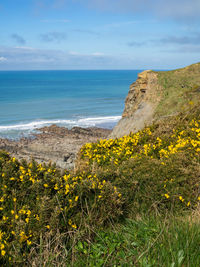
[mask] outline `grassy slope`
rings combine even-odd
[[[161,116],[173,114],[178,112],[184,109],[185,105],[187,105],[188,101],[191,101],[195,103],[199,102],[200,92],[200,63],[198,63],[184,68],[171,71],[164,71],[158,72],[158,80],[163,89],[161,101],[157,109],[156,116]]]

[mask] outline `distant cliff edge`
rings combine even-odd
[[[131,132],[135,132],[142,129],[146,126],[152,124],[153,121],[168,116],[176,114],[186,108],[187,106],[199,101],[200,103],[200,63],[197,63],[184,68],[171,71],[162,71],[156,72],[151,70],[147,70],[140,73],[136,81],[131,86],[125,102],[125,108],[121,119],[113,130],[110,136],[111,138],[120,137],[128,134]]]

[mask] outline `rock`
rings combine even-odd
[[[19,141],[15,141],[4,139],[0,139],[0,149],[10,152],[12,156],[14,156],[19,159],[25,158],[29,161],[33,158],[38,162],[45,162],[43,163],[55,162],[59,168],[73,168],[76,156],[82,145],[88,142],[95,142],[99,139],[106,139],[111,132],[111,130],[99,128],[87,128],[75,127],[70,130],[64,127],[60,127],[56,125],[52,125],[38,130],[42,133],[35,134],[35,138],[30,139],[26,138],[20,139]]]
[[[128,134],[131,132],[135,132],[143,128],[147,125],[151,124],[157,104],[159,103],[159,92],[161,89],[158,83],[157,73],[150,70],[148,70],[138,74],[138,79],[131,86],[127,97],[125,103],[125,108],[123,113],[122,118],[115,127],[112,132],[110,136],[111,138],[120,137]]]

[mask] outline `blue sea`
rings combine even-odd
[[[121,70],[91,71],[0,71],[0,137],[13,139],[17,139],[26,136],[30,136],[38,128],[54,124],[71,128],[75,126],[88,127],[94,127],[113,128],[121,117],[124,107],[124,102],[128,92],[130,84],[136,80],[137,74],[141,71],[131,70]]]

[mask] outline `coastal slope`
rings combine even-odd
[[[125,108],[121,119],[113,130],[110,136],[112,138],[121,137],[130,133],[131,132],[136,132],[153,123],[153,121],[176,114],[187,106],[188,102],[196,103],[198,101],[200,94],[200,63],[197,63],[184,68],[171,71],[160,71],[156,72],[151,70],[147,70],[140,73],[137,80],[131,86],[125,102]]]

